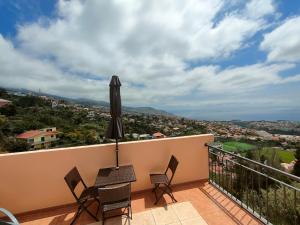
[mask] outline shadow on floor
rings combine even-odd
[[[63,206],[54,208],[50,210],[42,210],[32,213],[28,214],[24,214],[17,216],[18,219],[21,224],[25,224],[29,223],[33,221],[36,221],[35,225],[40,223],[44,225],[44,224],[51,225],[69,225],[73,219],[74,216],[77,210],[77,206],[76,204],[72,204],[72,205]],[[85,225],[96,222],[91,216],[84,212],[80,215],[80,216],[77,221],[81,222],[76,224],[79,224]],[[89,208],[92,213],[96,214],[97,210],[97,204],[95,201]]]
[[[242,208],[238,205],[234,203],[230,199],[220,192],[214,187],[211,185],[206,185],[198,188],[201,191],[209,198],[220,208],[237,224],[240,225],[248,225],[253,223],[260,224],[257,219],[252,216]]]

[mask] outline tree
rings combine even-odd
[[[89,145],[94,144],[95,144],[99,143],[95,135],[96,134],[92,132],[88,132],[85,136],[85,144]]]
[[[260,162],[264,164],[266,160],[266,158],[264,154],[263,153],[260,157]]]
[[[259,191],[251,190],[247,192],[244,192],[242,198],[242,202],[247,203],[247,198],[251,208],[257,212],[261,212],[271,224],[278,225],[296,224],[300,224],[300,207],[298,198],[294,199],[294,190],[290,188],[281,186],[280,188],[276,187],[276,189],[273,187],[267,189],[260,189]]]
[[[17,102],[17,106],[24,107],[22,108],[29,107],[33,107],[37,106],[41,107],[46,106],[50,107],[50,102],[36,96],[22,96],[24,97],[20,97]]]
[[[15,105],[11,104],[9,104],[5,106],[0,108],[0,113],[6,116],[14,116],[16,113],[17,112],[16,109]]]
[[[294,164],[293,174],[300,177],[300,145],[298,145],[297,148],[295,155],[296,161],[295,166]]]
[[[11,139],[12,140],[8,140],[5,147],[8,152],[19,152],[28,151],[30,149],[30,145],[24,140],[17,140],[19,139],[15,140]]]
[[[254,155],[252,150],[248,150],[246,153],[245,157],[249,159],[254,159]]]
[[[0,97],[2,98],[6,98],[8,95],[7,91],[3,88],[0,88]]]
[[[4,115],[0,115],[0,127],[5,124],[5,123],[7,120],[5,116]]]

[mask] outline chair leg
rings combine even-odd
[[[99,221],[99,219],[94,215],[85,207],[82,209],[84,210],[92,217],[97,221]]]
[[[104,225],[105,221],[105,218],[104,211],[102,211],[102,225]]]
[[[81,204],[78,208],[76,213],[73,219],[70,224],[71,225],[75,224],[76,221],[82,212],[83,211],[82,208]]]
[[[94,198],[95,200],[98,204],[100,207],[100,201],[96,198]]]
[[[127,220],[131,219],[130,218],[130,210],[128,206],[127,210],[127,214],[126,217],[127,215]]]
[[[97,201],[98,205],[97,209],[96,216],[98,215],[99,211],[101,205],[99,200],[98,199],[94,199]]]
[[[158,186],[154,186],[156,187],[151,191],[154,192],[155,198],[157,202],[157,195],[156,191]]]
[[[154,187],[152,190],[152,192],[155,192],[158,186],[156,183]]]
[[[162,189],[162,192],[159,196],[158,198],[155,191],[155,194],[156,200],[154,204],[156,205],[160,200],[163,196],[164,192]]]
[[[164,188],[160,188],[159,185],[157,189],[161,190],[162,192],[159,196],[158,198],[155,191],[155,194],[156,200],[154,204],[156,205],[160,200],[163,196],[164,194],[168,194],[171,198],[173,203],[174,202],[178,202],[177,201],[174,196],[172,192],[172,191],[171,187],[167,186]]]
[[[169,193],[168,191],[167,193],[171,198],[173,202],[177,202],[177,201],[174,196],[172,192]]]
[[[170,186],[166,186],[166,187],[165,191],[166,189],[165,193],[168,194],[171,198],[173,202],[177,202],[177,201],[174,196],[173,193],[172,188]]]
[[[131,206],[128,206],[128,218],[132,220],[132,210]]]

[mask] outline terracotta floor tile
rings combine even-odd
[[[175,213],[171,207],[161,207],[153,209],[151,211],[154,217],[154,220],[157,225],[163,225],[175,223],[179,220],[178,219]]]
[[[195,209],[190,202],[181,202],[183,203],[178,203],[171,206],[173,210],[176,214],[178,217],[180,221],[186,220],[188,219],[197,217],[199,215],[197,211]]]
[[[246,225],[257,225],[262,224],[254,218],[247,212],[241,208],[235,203],[228,198],[207,182],[193,182],[191,183],[183,184],[174,186],[173,189],[174,195],[178,202],[189,202],[198,213],[206,222],[209,225],[235,225],[239,224]],[[72,220],[77,208],[74,204],[66,207],[61,207],[54,209],[44,210],[38,213],[26,213],[17,217],[22,225],[69,225]],[[134,193],[132,195],[132,207],[133,213],[137,213],[144,212],[148,210],[154,210],[159,207],[168,205],[172,206],[171,198],[167,195],[162,198],[158,205],[154,205],[155,200],[154,195],[151,191],[144,191],[146,192]],[[95,220],[85,213],[83,213],[80,217],[76,225],[86,225],[95,223]],[[169,213],[171,218],[164,218],[172,223],[173,219],[172,213],[176,212],[176,209],[172,209],[173,211]],[[91,206],[91,210],[94,214],[96,210],[96,204]],[[183,218],[187,217],[182,210],[182,214],[178,214]],[[155,215],[160,215],[158,210]],[[180,204],[178,208],[180,212]],[[145,222],[145,225],[149,224]],[[138,225],[144,225],[142,223]]]
[[[131,224],[129,225],[155,225],[155,221],[150,209],[146,211],[134,214],[134,217]]]
[[[185,225],[207,225],[206,221],[202,218],[200,217],[196,218],[188,219],[180,222],[182,223],[180,224]]]

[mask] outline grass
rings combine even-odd
[[[246,143],[234,141],[229,141],[231,142],[225,142],[223,145],[224,150],[232,152],[246,152],[246,151],[255,149],[256,147],[257,146]]]
[[[279,149],[270,147],[265,147],[260,151],[260,155],[264,155],[268,160],[275,159],[279,160],[280,162],[289,163],[295,159],[294,152],[286,151],[280,148]],[[252,150],[250,151],[255,150],[255,151],[257,155],[257,158],[259,153],[257,149],[256,151],[256,146],[251,144],[235,141],[231,141],[223,143],[223,146],[224,150],[232,152],[238,152],[243,156],[245,156],[247,151]]]
[[[263,154],[268,158],[272,158],[275,150],[277,156],[280,160],[280,161],[285,163],[289,163],[295,159],[294,152],[287,151],[280,149],[276,149],[268,147],[266,147],[262,149],[261,154]]]

